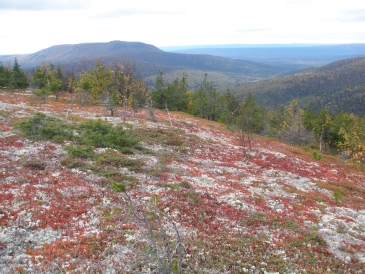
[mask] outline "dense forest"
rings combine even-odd
[[[317,80],[318,74],[310,74],[288,78],[286,82],[279,79],[271,80],[271,86],[275,82],[280,89],[276,94],[277,100],[283,100],[281,106],[274,109],[266,108],[260,101],[262,94],[248,92],[245,96],[238,98],[230,91],[218,92],[206,73],[197,90],[190,90],[187,83],[187,73],[171,82],[166,82],[162,70],[156,79],[154,88],[152,92],[136,73],[133,64],[127,63],[114,63],[109,66],[103,65],[100,61],[96,61],[95,69],[77,74],[70,72],[64,73],[60,66],[42,64],[30,72],[26,72],[21,69],[16,58],[12,68],[0,65],[0,86],[3,88],[23,90],[29,88],[42,104],[52,95],[58,100],[60,95],[71,104],[98,104],[103,105],[112,115],[121,115],[123,109],[132,109],[136,111],[140,108],[149,108],[153,120],[153,107],[169,111],[183,111],[199,117],[224,123],[231,129],[241,133],[241,138],[249,143],[254,134],[278,138],[292,144],[303,146],[317,150],[321,153],[340,153],[342,157],[361,163],[365,162],[365,118],[339,111],[334,112],[329,107],[319,108],[316,104],[314,109],[308,100],[304,109],[299,94],[313,92],[317,89],[316,84],[320,83],[320,87],[334,86],[333,82],[338,83],[339,88],[351,82],[361,78],[361,67],[365,58],[344,61],[348,68],[346,78],[335,76],[338,66],[334,65],[318,69],[318,73],[332,72]],[[297,85],[297,96],[290,97],[287,87],[291,85],[293,80]],[[355,97],[354,100],[361,105],[360,99]],[[326,99],[327,94],[322,94],[321,98]],[[317,158],[321,155],[316,153],[313,157]],[[349,69],[359,67],[359,70]]]
[[[360,115],[364,115],[365,95],[365,57],[359,57],[338,61],[305,73],[285,77],[277,78],[246,84],[235,85],[229,88],[238,96],[243,97],[250,93],[255,94],[260,103],[270,108],[279,108],[283,103],[286,104],[295,99],[297,99],[302,107],[310,105],[312,109],[318,112],[326,106],[331,113],[336,113],[343,111]]]

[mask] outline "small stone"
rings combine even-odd
[[[345,259],[346,262],[349,263],[351,262],[351,257],[349,256],[348,255]]]

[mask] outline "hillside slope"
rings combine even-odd
[[[256,80],[266,78],[274,75],[281,71],[278,68],[261,63],[242,60],[236,60],[222,57],[207,55],[182,54],[165,52],[152,45],[136,42],[111,41],[107,43],[90,43],[71,45],[60,45],[51,47],[29,55],[13,56],[0,56],[0,62],[7,63],[12,63],[16,56],[20,65],[25,69],[29,69],[38,66],[43,62],[47,63],[59,64],[63,69],[78,72],[95,67],[95,62],[98,58],[105,64],[110,64],[114,62],[127,62],[134,63],[138,72],[142,77],[157,76],[160,69],[166,73],[178,70],[183,70],[189,73],[189,70],[200,70],[206,72],[214,71],[223,74],[233,73],[245,81],[249,76]]]
[[[319,273],[365,273],[365,175],[325,155],[321,161],[311,161],[311,153],[276,141],[255,138],[249,162],[242,161],[242,148],[238,138],[221,124],[196,118],[182,113],[166,113],[155,111],[155,121],[149,119],[148,109],[129,113],[123,125],[122,111],[111,117],[100,107],[79,107],[52,101],[39,105],[30,94],[0,92],[0,266],[3,273],[23,272],[138,273],[160,272],[164,262],[170,263],[172,269],[179,270],[176,263],[179,258],[183,272],[202,273],[294,273],[298,272]],[[51,117],[57,117],[67,125],[97,118],[130,130],[139,136],[139,146],[130,150],[96,148],[93,157],[70,156],[65,149],[70,142],[35,141],[22,137],[16,126],[20,121],[29,119],[36,112],[42,112]],[[127,194],[111,191],[111,182],[124,182],[127,187]]]
[[[330,111],[334,112],[343,111],[362,115],[364,114],[365,96],[365,57],[358,57],[337,61],[306,73],[261,81],[253,83],[231,86],[231,90],[238,96],[244,96],[251,92],[256,95],[259,102],[271,108],[277,108],[289,102],[294,99],[299,99],[300,103],[304,107],[310,104],[313,110],[317,110],[328,106]]]

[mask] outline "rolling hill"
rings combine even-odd
[[[151,77],[155,79],[161,69],[167,75],[175,71],[184,71],[189,74],[193,75],[195,71],[200,71],[208,73],[213,72],[218,73],[215,84],[220,85],[227,84],[227,82],[220,82],[218,76],[225,78],[230,77],[234,83],[251,81],[271,77],[281,72],[283,69],[261,63],[243,60],[237,60],[216,56],[208,55],[184,54],[165,52],[152,45],[136,42],[112,41],[108,43],[88,43],[72,45],[59,45],[51,47],[29,55],[11,56],[0,56],[0,62],[7,63],[12,63],[16,56],[20,65],[25,69],[30,69],[40,65],[43,62],[47,63],[60,64],[64,70],[72,70],[79,72],[83,70],[87,70],[94,67],[96,59],[100,59],[105,64],[109,64],[115,62],[127,61],[134,64],[138,72],[143,78]]]
[[[265,80],[247,84],[233,85],[229,86],[230,90],[240,97],[243,97],[249,93],[255,94],[259,102],[270,108],[277,108],[289,102],[294,99],[298,99],[303,108],[311,104],[312,109],[317,110],[327,106],[331,112],[343,111],[362,115],[365,114],[364,106],[365,104],[365,57],[360,57],[356,58],[351,58],[334,62],[305,73],[289,76]]]
[[[166,51],[189,54],[206,54],[234,59],[247,60],[269,64],[281,65],[298,69],[310,66],[320,66],[343,59],[365,56],[365,44],[350,44],[328,45],[292,45],[287,45],[213,45],[209,47],[202,47],[196,48],[192,47],[187,49],[182,49],[166,48]]]

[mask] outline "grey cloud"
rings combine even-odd
[[[90,1],[86,0],[0,0],[0,10],[9,10],[32,11],[57,10],[76,9],[80,9],[85,8],[91,5]]]

